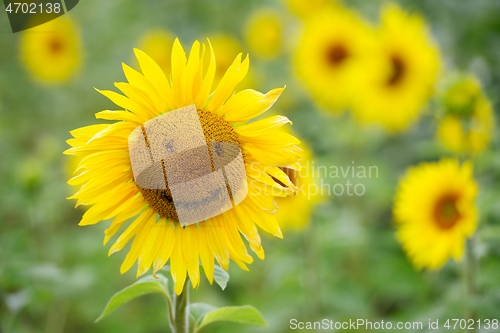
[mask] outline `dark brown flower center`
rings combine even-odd
[[[446,194],[441,197],[436,203],[434,210],[434,219],[437,225],[442,229],[446,230],[451,228],[458,222],[461,217],[461,214],[458,209],[457,204],[460,197],[456,194]]]
[[[327,64],[331,67],[336,67],[342,64],[350,55],[349,50],[343,45],[339,43],[335,43],[337,44],[332,44],[327,47],[325,53],[325,59]]]
[[[48,44],[48,46],[49,50],[52,55],[56,55],[60,53],[63,50],[64,46],[62,42],[59,38],[51,38]]]
[[[395,86],[399,84],[404,78],[406,75],[406,67],[405,63],[401,57],[397,55],[393,55],[390,60],[391,66],[391,73],[387,81],[387,85],[390,86]]]
[[[213,154],[219,154],[218,150],[223,149],[221,145],[214,146],[213,142],[220,143],[229,143],[234,144],[233,147],[239,147],[242,153],[241,145],[238,136],[229,123],[220,116],[211,112],[202,110],[197,110],[198,115],[208,147],[209,146],[214,147]],[[138,187],[140,191],[146,200],[157,213],[161,216],[175,221],[179,221],[172,194],[167,181],[164,161],[162,161],[162,166],[166,189],[154,189]],[[193,149],[179,157],[176,168],[181,172],[191,175],[193,179],[200,176],[206,162],[202,160],[200,150],[204,149],[205,153],[207,148],[202,147]],[[208,149],[213,171],[214,167],[214,156],[212,156],[212,150]],[[228,187],[229,194],[232,200],[231,192]],[[201,187],[198,191],[205,191]],[[145,136],[146,141],[147,143],[147,137]],[[212,199],[207,197],[207,200]]]

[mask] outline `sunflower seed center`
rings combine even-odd
[[[395,86],[399,84],[403,79],[406,75],[406,65],[402,58],[398,55],[394,55],[390,57],[391,69],[391,73],[388,80],[387,81],[387,85],[390,86]]]
[[[49,50],[52,55],[56,55],[60,53],[63,49],[63,45],[62,41],[57,38],[51,38],[48,44]]]
[[[343,45],[338,43],[339,44],[333,44],[328,46],[326,50],[325,57],[327,64],[333,67],[339,66],[342,63],[350,56],[350,54],[347,48]]]
[[[459,198],[457,194],[446,194],[439,199],[436,204],[434,210],[434,218],[438,226],[442,229],[446,230],[451,228],[458,222],[461,217],[461,213],[459,211],[457,206]]]
[[[146,200],[160,216],[179,222],[183,226],[200,222],[230,209],[242,201],[247,194],[246,181],[246,173],[241,145],[237,134],[228,122],[218,115],[208,111],[196,110],[195,105],[171,111],[152,119],[135,129],[129,137],[129,151],[135,183]]]

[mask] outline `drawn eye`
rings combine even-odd
[[[216,145],[214,151],[215,149],[215,151],[217,155],[218,156],[222,156],[223,154],[223,150],[221,145]]]
[[[135,129],[129,136],[129,151],[134,180],[144,196],[161,215],[178,221],[183,226],[200,222],[224,212],[241,202],[248,193],[244,160],[239,145],[232,142],[208,140],[203,131],[199,116],[195,106],[191,105],[164,114],[152,119]]]
[[[165,148],[167,152],[172,153],[174,152],[174,147],[172,142],[166,142],[165,144]]]

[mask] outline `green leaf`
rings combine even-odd
[[[189,305],[189,310],[191,319],[194,321],[195,327],[199,326],[204,316],[208,313],[217,309],[217,307],[204,303],[193,303]]]
[[[221,288],[223,290],[225,289],[230,278],[230,277],[229,273],[220,267],[216,265],[214,265],[214,279],[216,282]]]
[[[133,299],[146,294],[159,293],[165,296],[170,303],[170,297],[167,286],[168,280],[165,276],[158,274],[158,278],[154,278],[153,276],[147,276],[140,279],[131,285],[118,292],[111,297],[101,315],[94,322],[98,322],[119,307]]]
[[[267,323],[260,312],[254,307],[249,305],[243,306],[232,306],[219,308],[206,313],[198,327],[194,331],[195,333],[204,327],[212,323],[217,322],[234,322],[246,325],[259,326],[267,326]]]

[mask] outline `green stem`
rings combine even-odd
[[[174,291],[174,314],[172,331],[175,333],[189,333],[189,280],[187,279],[185,284],[183,290],[180,295],[176,295]]]
[[[168,319],[170,327],[172,332],[174,332],[174,325],[173,327],[174,319],[174,312],[172,299],[169,294],[166,294],[166,298],[168,314]]]
[[[463,266],[464,270],[463,274],[464,292],[465,318],[475,320],[476,318],[475,308],[476,292],[476,262],[475,258],[473,244],[474,246],[474,238],[467,239],[464,262]],[[467,332],[475,332],[474,327]]]

